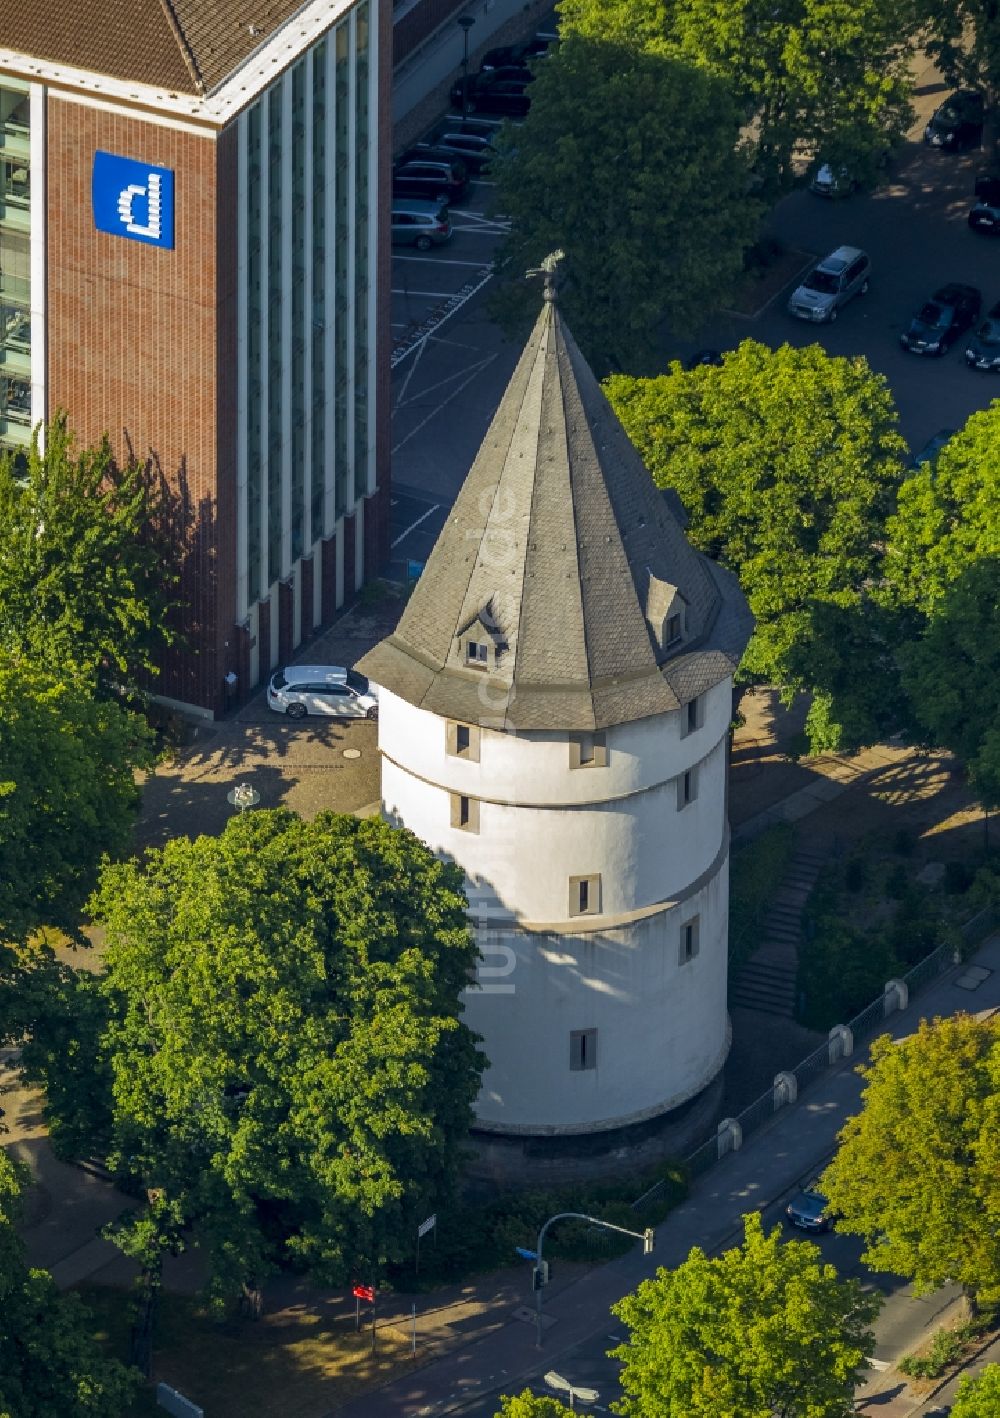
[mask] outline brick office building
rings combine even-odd
[[[223,706],[225,677],[236,673],[241,692],[259,681],[349,597],[385,549],[388,506],[388,232],[379,217],[388,191],[388,97],[391,56],[391,0],[79,0],[0,0],[0,306],[0,447],[25,447],[38,423],[63,408],[82,443],[108,433],[119,458],[133,453],[161,472],[172,494],[171,518],[181,552],[185,643],[169,652],[155,689],[165,700],[213,714]]]

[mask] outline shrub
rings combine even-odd
[[[953,895],[962,894],[968,890],[973,881],[973,873],[967,864],[963,861],[950,860],[945,864],[944,887],[947,893]]]

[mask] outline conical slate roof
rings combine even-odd
[[[690,546],[667,498],[658,491],[551,300],[547,300],[475,460],[394,633],[363,657],[359,667],[370,679],[412,704],[442,717],[511,730],[597,730],[672,710],[733,672],[752,630],[752,619],[735,579]],[[469,661],[468,640],[484,643],[490,653],[485,668]]]

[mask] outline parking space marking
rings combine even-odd
[[[417,261],[428,262],[435,265],[443,264],[484,269],[482,261],[466,261],[450,258],[431,256],[402,256],[394,255],[393,261]]]
[[[391,294],[411,297],[443,300],[448,299],[456,293],[452,291],[422,291],[403,288],[391,288]]]
[[[395,456],[400,450],[454,399],[490,364],[498,357],[495,353],[471,368],[468,374],[453,390],[449,395],[436,406],[402,439],[391,449],[391,455]]]
[[[429,517],[440,508],[440,504],[435,503],[411,524],[391,542],[390,549],[394,550],[397,546]]]

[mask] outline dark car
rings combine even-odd
[[[980,146],[982,138],[984,106],[983,94],[970,90],[958,90],[935,111],[924,130],[924,140],[931,146],[953,151]]]
[[[968,214],[968,224],[971,229],[987,234],[1000,235],[1000,201],[994,201],[978,200]]]
[[[967,341],[965,351],[966,362],[970,368],[995,372],[1000,371],[1000,302],[997,302],[987,313],[984,319]]]
[[[529,71],[506,68],[457,80],[451,91],[451,102],[458,108],[463,108],[463,90],[466,96],[464,106],[467,112],[483,113],[514,117],[525,117],[531,104],[526,88],[532,80]]]
[[[695,352],[684,361],[684,368],[689,371],[701,366],[713,366],[718,367],[723,365],[723,358],[721,352],[712,348],[704,348]]]
[[[800,1229],[822,1234],[831,1228],[833,1221],[827,1198],[813,1187],[808,1187],[796,1194],[786,1207],[786,1215],[790,1223]]]
[[[950,283],[935,292],[929,301],[923,305],[900,338],[903,348],[919,354],[942,355],[978,318],[981,306],[981,294],[976,288],[958,283]]]
[[[939,453],[955,434],[956,430],[952,428],[942,428],[912,457],[909,466],[911,471],[917,471],[926,464],[932,464],[936,463]]]
[[[458,199],[465,190],[467,179],[466,169],[462,162],[442,157],[424,157],[401,161],[394,166],[392,180],[392,196],[425,199],[430,200],[440,198],[447,201]]]
[[[491,49],[483,56],[480,66],[480,73],[508,67],[526,68],[532,59],[545,54],[555,36],[537,35],[534,38],[518,43]]]
[[[412,151],[419,154],[427,146],[432,151],[455,161],[461,161],[470,173],[478,174],[484,170],[495,155],[495,150],[491,141],[487,138],[472,133],[458,132],[446,128],[439,132],[429,145],[420,145]]]

